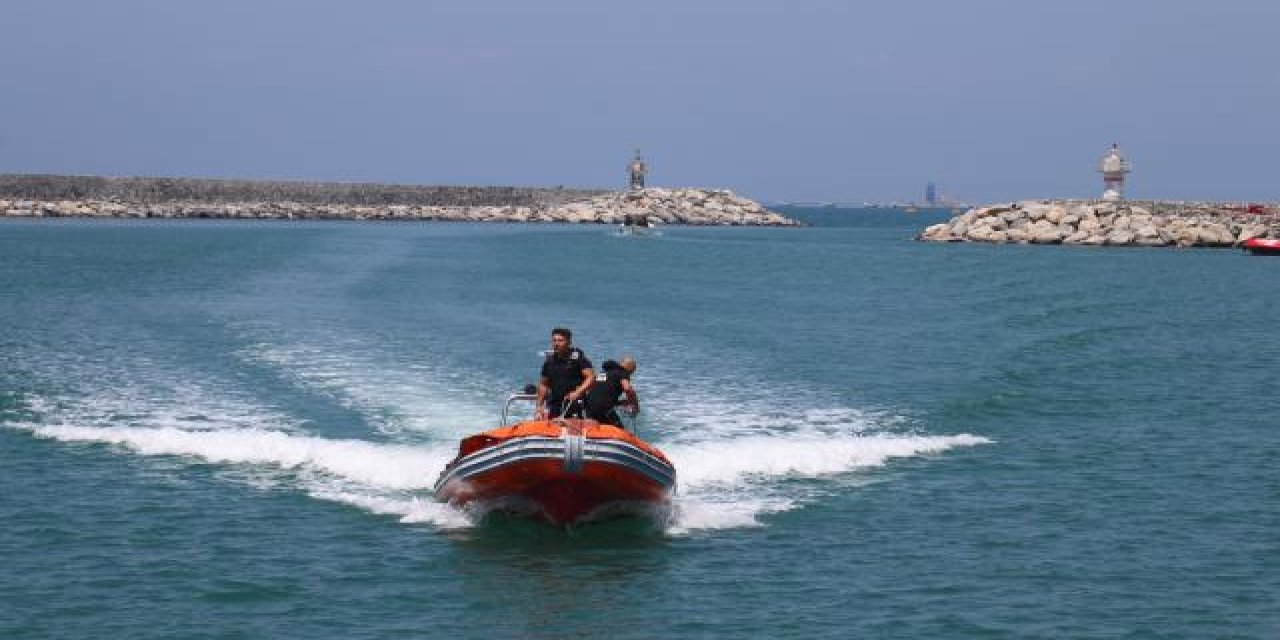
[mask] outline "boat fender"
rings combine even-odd
[[[579,429],[572,432],[567,430],[562,435],[564,442],[564,451],[563,468],[566,473],[581,473],[584,463],[584,448],[585,436]]]

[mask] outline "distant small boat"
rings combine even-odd
[[[1242,248],[1254,255],[1280,255],[1280,239],[1253,238],[1245,241],[1242,245]]]
[[[619,225],[615,233],[620,236],[641,236],[646,237],[656,235],[657,231],[651,227],[647,226],[631,225]]]
[[[629,216],[625,217],[623,222],[617,226],[617,235],[622,236],[651,236],[660,235],[657,229],[657,225],[655,220],[651,218],[643,216]]]

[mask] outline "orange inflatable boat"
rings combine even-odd
[[[461,440],[458,456],[444,469],[433,488],[437,499],[482,513],[499,510],[542,517],[554,524],[563,525],[617,515],[652,516],[666,509],[675,486],[676,470],[661,451],[621,428],[581,419],[530,420],[471,436]]]

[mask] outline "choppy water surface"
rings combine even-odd
[[[800,211],[819,226],[798,230],[669,228],[658,238],[619,238],[600,227],[422,224],[22,221],[0,223],[0,561],[0,637],[715,637],[1276,637],[1280,632],[1280,486],[1275,318],[1280,262],[1228,252],[917,244],[909,237],[930,220],[901,214]],[[562,323],[594,360],[635,353],[645,411],[640,434],[664,449],[677,465],[681,485],[671,522],[614,521],[565,530],[502,518],[481,522],[430,500],[429,489],[462,435],[492,426],[507,393],[534,379],[549,328]]]

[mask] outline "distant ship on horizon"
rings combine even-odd
[[[934,204],[925,204],[913,202],[890,201],[884,202],[860,201],[766,201],[766,206],[779,206],[824,209],[866,209],[885,210],[894,209],[901,210],[907,213],[915,213],[923,211],[951,211],[968,208],[967,204],[956,202],[946,202]]]
[[[872,201],[773,201],[766,203],[773,206],[789,206],[811,208],[888,209],[898,209],[908,213],[916,213],[922,211],[954,211],[968,209],[971,205],[943,193],[935,182],[928,182],[925,187],[923,203],[918,203],[914,200],[905,202],[897,201],[876,202]]]

